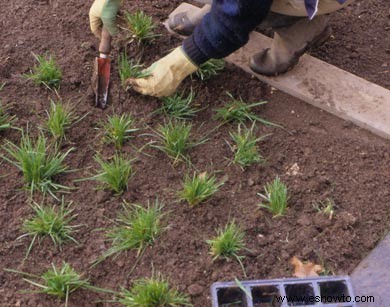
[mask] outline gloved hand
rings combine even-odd
[[[189,75],[196,71],[198,67],[192,63],[181,47],[177,47],[176,49],[166,56],[153,64],[145,70],[151,73],[149,77],[134,79],[129,79],[125,82],[129,85],[132,86],[134,90],[144,95],[148,95],[156,97],[164,97],[172,95],[183,80]]]
[[[111,36],[117,35],[118,30],[116,22],[116,17],[120,7],[121,0],[95,0],[89,11],[90,28],[96,37],[101,38],[101,30],[103,26],[107,29]]]

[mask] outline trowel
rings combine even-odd
[[[99,56],[95,60],[94,74],[92,80],[92,84],[95,95],[95,106],[102,109],[106,108],[108,101],[109,90],[110,78],[110,61],[109,56],[111,49],[111,42],[112,38],[109,32],[103,26],[99,48]]]

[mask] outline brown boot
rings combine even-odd
[[[211,5],[205,4],[202,9],[196,12],[190,11],[179,13],[169,18],[168,23],[169,28],[173,31],[181,35],[187,36],[191,35],[195,28],[197,24],[199,24],[202,19],[211,9]]]
[[[275,30],[274,39],[270,48],[265,49],[260,52],[253,55],[250,61],[250,66],[253,71],[260,74],[268,76],[275,76],[286,72],[294,67],[298,62],[300,57],[311,47],[316,44],[325,42],[331,35],[331,28],[327,25],[328,21],[328,16],[321,15],[316,17],[311,21],[306,18],[300,20],[291,26]]]

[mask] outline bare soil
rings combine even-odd
[[[349,274],[389,229],[389,211],[390,157],[389,142],[346,122],[271,88],[230,65],[217,77],[207,82],[189,78],[184,85],[187,89],[191,86],[197,94],[196,103],[203,108],[193,120],[195,137],[208,135],[209,140],[189,153],[195,170],[216,172],[218,178],[227,177],[226,183],[211,200],[192,209],[177,201],[176,192],[180,188],[183,175],[193,170],[184,164],[174,167],[165,155],[149,147],[139,154],[134,148],[140,148],[153,138],[141,131],[123,150],[136,159],[134,165],[136,172],[127,192],[118,198],[108,191],[95,191],[96,183],[88,181],[74,183],[75,179],[88,177],[96,166],[93,157],[98,152],[109,158],[115,149],[103,143],[101,133],[94,128],[111,113],[133,113],[139,126],[149,131],[163,121],[165,117],[151,113],[160,105],[159,100],[124,91],[121,86],[116,67],[117,52],[127,49],[130,56],[139,56],[148,65],[180,43],[180,39],[169,35],[160,23],[157,30],[161,35],[154,43],[139,50],[127,41],[124,32],[114,41],[111,106],[104,111],[91,107],[90,81],[97,42],[88,29],[88,11],[91,1],[0,0],[1,45],[0,52],[0,83],[7,82],[0,96],[4,103],[14,103],[12,113],[18,116],[17,127],[27,127],[36,135],[45,118],[51,100],[58,98],[54,93],[37,87],[21,76],[35,64],[31,51],[37,54],[52,53],[63,70],[64,78],[58,93],[62,100],[77,105],[77,115],[86,117],[70,130],[62,150],[74,147],[66,162],[75,172],[60,176],[59,182],[76,188],[65,198],[73,203],[77,218],[75,223],[85,225],[75,236],[80,245],[69,243],[59,252],[47,239],[34,248],[28,259],[23,261],[29,242],[27,238],[17,240],[23,220],[31,216],[32,211],[28,204],[28,193],[22,190],[22,175],[6,162],[0,162],[0,306],[60,306],[57,300],[44,295],[18,292],[31,287],[19,276],[2,271],[6,267],[40,274],[53,263],[69,262],[95,285],[116,290],[130,286],[135,278],[152,276],[152,272],[160,272],[169,279],[172,286],[190,295],[193,306],[210,306],[209,287],[214,281],[245,279],[238,263],[221,260],[213,262],[205,241],[215,236],[215,230],[233,219],[246,231],[246,243],[251,252],[245,252],[244,264],[249,280],[293,276],[289,260],[295,255],[302,259],[324,264],[334,274]],[[333,39],[312,52],[326,61],[389,88],[389,14],[387,0],[360,1],[341,12],[336,13],[332,22],[335,32]],[[142,204],[157,197],[166,204],[168,230],[143,255],[132,275],[128,275],[137,258],[135,251],[122,254],[114,260],[109,259],[93,268],[89,265],[110,246],[100,229],[109,228],[120,209],[122,200]],[[286,129],[258,126],[258,135],[272,133],[261,144],[260,149],[267,161],[264,165],[254,165],[243,171],[229,161],[232,154],[226,142],[234,125],[226,125],[210,133],[219,123],[213,117],[215,108],[224,106],[227,91],[249,102],[268,100],[268,104],[255,110],[259,116],[283,125]],[[290,197],[288,213],[285,217],[275,219],[267,212],[257,207],[264,184],[274,179],[277,174],[288,185]],[[130,11],[140,9],[153,17],[158,24],[181,2],[164,0],[156,1],[126,1],[123,8]],[[77,290],[70,298],[69,306],[115,306],[95,300],[110,299],[110,296]],[[332,198],[336,205],[334,217],[330,220],[316,211],[312,203]],[[20,135],[17,131],[8,131],[0,135],[1,140],[19,141]],[[292,176],[288,171],[296,163],[300,171]]]

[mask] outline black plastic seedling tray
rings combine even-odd
[[[326,277],[295,278],[285,279],[260,280],[233,282],[218,282],[213,284],[211,288],[213,304],[213,307],[285,307],[294,306],[339,307],[357,307],[356,303],[353,302],[354,298],[353,291],[349,277],[345,276],[339,277]]]

